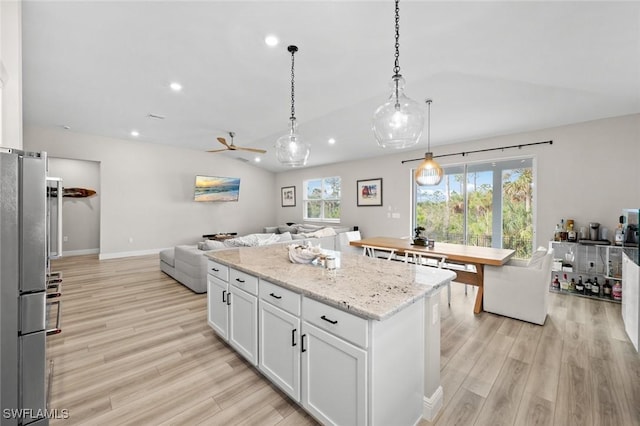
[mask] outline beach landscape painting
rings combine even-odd
[[[234,201],[238,201],[239,196],[240,178],[206,176],[198,175],[196,178],[194,196],[194,200],[198,202]]]

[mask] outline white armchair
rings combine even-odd
[[[548,300],[550,276],[553,257],[553,250],[547,251],[542,246],[534,254],[529,262],[513,260],[505,265],[501,266],[485,266],[484,275],[484,290],[483,303],[485,311],[537,324],[544,325],[548,309]]]

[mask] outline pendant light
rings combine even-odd
[[[276,140],[276,155],[279,162],[284,165],[292,167],[298,167],[306,165],[310,150],[309,146],[298,132],[295,114],[294,77],[294,54],[298,51],[298,47],[294,45],[289,45],[287,49],[291,54],[291,114],[290,119],[289,132]]]
[[[395,0],[395,55],[394,74],[390,82],[391,92],[389,99],[376,110],[373,117],[372,129],[379,146],[386,148],[394,148],[399,149],[415,145],[421,136],[424,126],[424,113],[421,105],[404,94],[405,81],[400,73],[399,56],[399,0]]]
[[[437,162],[433,159],[433,155],[430,149],[430,115],[432,99],[426,99],[428,114],[427,134],[428,146],[424,161],[420,164],[415,173],[415,180],[417,184],[421,186],[430,185],[438,185],[441,181],[444,173],[443,170]]]

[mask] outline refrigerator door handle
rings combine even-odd
[[[47,177],[46,180],[54,185],[56,197],[55,203],[56,207],[56,212],[55,216],[56,222],[56,230],[55,235],[56,239],[55,244],[55,254],[49,253],[49,258],[52,259],[62,257],[63,241],[63,227],[62,216],[63,194],[62,179],[57,177]],[[53,224],[49,225],[53,227]]]
[[[50,335],[57,334],[61,332],[61,315],[62,303],[59,299],[55,301],[51,301],[47,303],[47,310],[48,310],[55,305],[57,305],[56,322],[55,327],[53,328],[47,328],[46,331],[46,336]]]

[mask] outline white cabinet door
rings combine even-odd
[[[300,401],[300,319],[281,309],[261,300],[259,304],[260,308],[260,352],[259,369],[287,394],[296,401]]]
[[[258,340],[257,325],[258,306],[257,297],[250,294],[232,285],[230,285],[230,292],[227,296],[227,302],[229,305],[229,319],[230,323],[229,334],[229,343],[253,365],[257,365],[258,360],[257,343]]]
[[[226,340],[228,340],[228,330],[229,318],[227,301],[228,303],[228,284],[218,278],[208,275],[207,279],[208,281],[208,323],[217,333],[219,335]]]
[[[365,425],[367,421],[366,417],[367,409],[367,356],[365,351],[304,321],[302,327],[301,345],[302,359],[302,403],[304,407],[324,424],[353,425]]]

